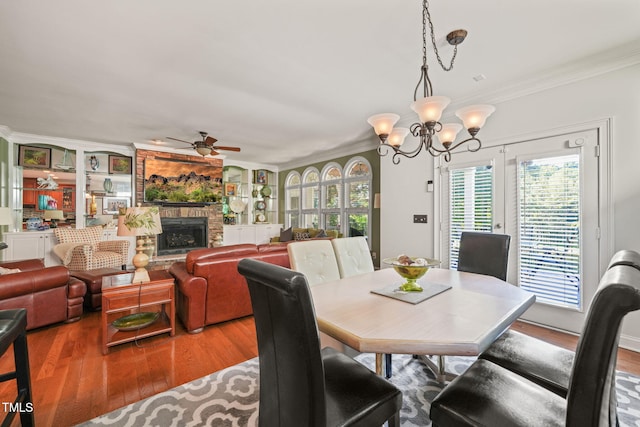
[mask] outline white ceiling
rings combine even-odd
[[[230,159],[287,166],[329,150],[334,153],[376,144],[366,118],[374,113],[392,111],[409,120],[413,116],[409,108],[421,63],[421,4],[419,0],[301,0],[241,1],[192,0],[114,0],[97,2],[82,0],[28,0],[0,2],[0,124],[15,132],[117,144],[145,143],[170,136],[191,141],[199,138],[197,130],[207,131],[224,145],[241,147],[242,153],[223,152]],[[450,110],[461,104],[476,101],[498,103],[507,98],[592,73],[637,62],[640,57],[640,0],[547,0],[527,1],[487,0],[432,0],[430,7],[442,56],[448,61],[452,50],[444,42],[445,33],[457,28],[468,29],[468,38],[459,48],[455,68],[449,73],[442,72],[431,51],[428,56],[435,93],[453,98]],[[472,78],[481,74],[487,79],[477,82]],[[182,143],[167,143],[180,148]]]

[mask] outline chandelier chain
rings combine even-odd
[[[426,32],[427,20],[429,25],[430,29],[431,40],[437,60],[440,65],[444,71],[448,71],[452,70],[453,66],[457,53],[457,45],[454,45],[453,55],[450,63],[448,67],[444,65],[439,53],[436,43],[433,23],[431,17],[430,13],[428,9],[429,5],[428,0],[423,0],[423,64],[426,65]]]

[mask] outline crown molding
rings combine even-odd
[[[609,50],[583,58],[549,70],[534,77],[529,78],[510,85],[503,86],[499,89],[484,92],[457,99],[450,105],[454,110],[462,106],[480,102],[494,104],[498,104],[513,100],[558,87],[567,85],[604,75],[625,68],[640,64],[640,41],[635,41],[624,45],[616,49]]]
[[[285,170],[292,169],[313,164],[318,162],[322,162],[367,151],[374,149],[379,145],[379,141],[376,135],[372,131],[371,133],[373,134],[363,139],[346,142],[337,147],[326,149],[322,151],[297,158],[288,162],[278,164],[279,170]]]

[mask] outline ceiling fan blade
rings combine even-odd
[[[167,139],[173,140],[186,143],[193,145],[193,143],[188,141],[183,140],[171,137],[167,137]]]
[[[206,136],[206,138],[204,140],[205,143],[209,145],[213,145],[216,141],[217,143],[217,139],[214,138],[210,136]]]
[[[217,146],[212,147],[217,150],[223,150],[239,152],[241,151],[241,149],[237,147]]]

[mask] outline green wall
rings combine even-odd
[[[278,198],[278,202],[279,222],[284,224],[284,210],[285,206],[284,191],[284,183],[287,176],[291,171],[296,171],[302,174],[307,167],[314,167],[321,171],[326,164],[333,162],[337,163],[344,168],[347,162],[356,156],[360,156],[366,159],[371,164],[373,176],[372,187],[372,194],[380,193],[380,157],[375,149],[367,151],[320,162],[312,163],[292,169],[280,170],[278,174],[278,182],[279,194],[283,196]],[[379,267],[380,241],[380,209],[372,209],[371,240],[371,250],[377,254],[374,264]]]
[[[0,206],[5,207],[9,206],[10,189],[9,182],[9,175],[10,165],[8,152],[9,150],[9,142],[5,139],[0,137]]]

